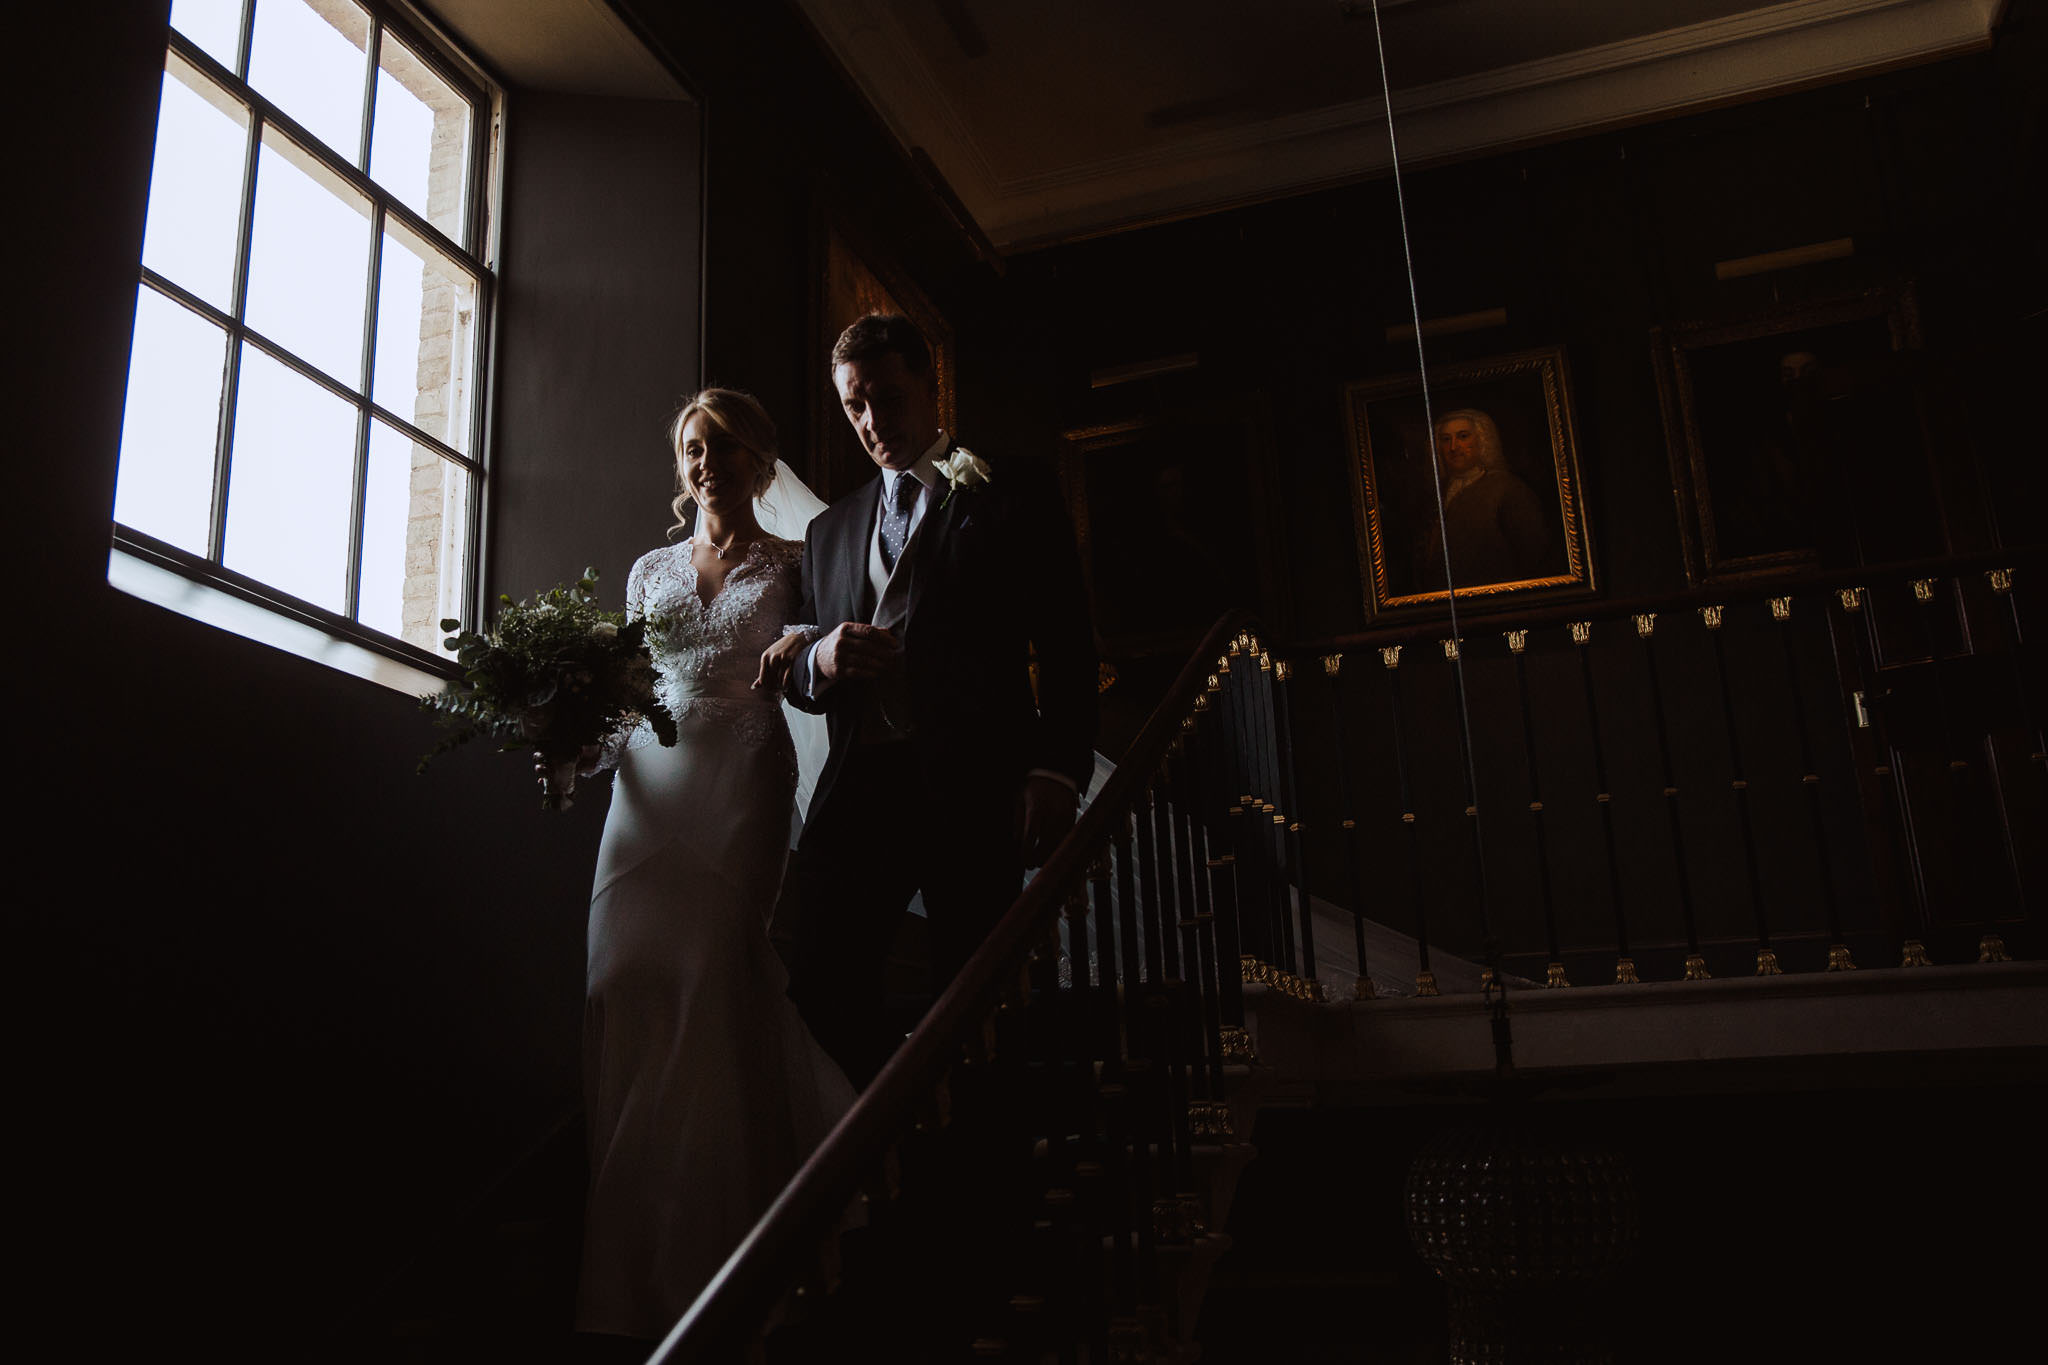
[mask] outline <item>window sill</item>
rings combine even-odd
[[[115,545],[110,552],[108,584],[119,591],[213,627],[414,697],[442,690],[447,676],[368,648],[225,591],[194,580]]]

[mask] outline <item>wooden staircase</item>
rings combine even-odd
[[[1205,1287],[1229,1244],[1228,1221],[1239,1177],[1248,1164],[1262,1076],[1243,1029],[1238,933],[1239,854],[1203,815],[1221,793],[1245,788],[1251,715],[1239,715],[1220,676],[1259,657],[1242,618],[1219,620],[1071,834],[654,1356],[654,1361],[819,1360],[857,1341],[902,1360],[1191,1361]]]

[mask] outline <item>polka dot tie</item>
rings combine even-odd
[[[880,547],[885,569],[892,572],[902,553],[909,534],[911,515],[920,486],[915,476],[905,472],[897,475],[894,481],[893,500],[882,521]]]

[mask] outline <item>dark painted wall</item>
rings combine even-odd
[[[671,0],[632,0],[629,5],[656,41],[685,66],[705,96],[710,134],[706,188],[711,249],[707,278],[706,381],[746,389],[760,398],[778,425],[784,455],[800,473],[810,474],[816,389],[826,383],[809,330],[821,222],[829,216],[883,259],[874,264],[902,272],[949,318],[962,313],[989,273],[973,263],[971,252],[906,158],[825,53],[793,3],[739,5]]]
[[[597,566],[604,600],[622,606],[627,573],[634,558],[658,542],[672,521],[673,457],[666,444],[666,422],[697,382],[700,299],[700,111],[683,102],[596,99],[522,91],[508,114],[503,286],[493,432],[491,590],[519,597]]]
[[[1567,355],[1596,572],[1605,598],[1678,592],[1687,586],[1649,337],[1658,323],[1731,318],[1903,278],[1916,282],[1926,351],[1915,362],[1927,395],[1926,465],[1894,477],[1853,467],[1834,486],[1883,505],[1885,534],[1866,546],[1865,562],[2038,542],[2044,491],[2037,444],[2007,435],[2010,394],[2031,391],[2047,351],[2048,255],[2042,246],[2041,23],[2019,6],[1990,52],[1735,108],[1407,174],[1404,189],[1416,295],[1424,319],[1505,306],[1508,325],[1429,341],[1431,368],[1555,344]],[[962,370],[1003,378],[1001,427],[1032,449],[1057,450],[1060,431],[1133,418],[1178,419],[1233,403],[1253,419],[1243,475],[1207,492],[1201,518],[1240,578],[1262,597],[1269,640],[1315,640],[1366,628],[1343,388],[1351,380],[1415,372],[1414,341],[1389,341],[1385,329],[1410,321],[1409,281],[1394,185],[1386,179],[1020,256],[966,336],[973,344]],[[1767,906],[1777,933],[1819,934],[1823,923],[1822,873],[1810,846],[1795,735],[1771,626],[1730,615],[1729,642],[1737,722],[1761,842]],[[1703,937],[1743,940],[1752,916],[1712,659],[1695,619],[1660,633],[1693,894]],[[1529,674],[1561,940],[1590,951],[1614,943],[1579,677],[1563,630],[1532,636]],[[1616,797],[1624,883],[1638,945],[1676,937],[1679,911],[1645,663],[1625,625],[1594,644],[1611,788]],[[1542,913],[1515,678],[1497,636],[1473,644],[1467,675],[1495,925],[1509,951],[1541,951]],[[1450,672],[1428,635],[1403,658],[1427,902],[1439,940],[1467,953],[1479,950],[1478,899]],[[1384,673],[1371,651],[1349,656],[1351,810],[1340,812],[1334,764],[1305,760],[1300,815],[1323,829],[1350,813],[1363,824],[1369,914],[1414,929]],[[1856,928],[1881,923],[1826,630],[1808,611],[1795,630],[1818,771],[1829,794],[1829,873]],[[1133,733],[1179,658],[1122,658],[1125,681],[1105,698],[1106,748]],[[1715,261],[1852,236],[1853,259],[1721,283]],[[1093,389],[1091,370],[1193,351],[1198,371]],[[1338,842],[1311,834],[1309,875],[1326,895],[1350,903]],[[1297,685],[1311,702],[1298,752],[1320,761],[1331,753],[1321,676]],[[2010,914],[2016,889],[2002,871],[1964,917]],[[2022,819],[2048,818],[2024,782],[2015,789]],[[1787,965],[1820,965],[1812,945]]]

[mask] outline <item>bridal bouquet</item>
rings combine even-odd
[[[600,608],[594,594],[597,570],[588,568],[581,579],[515,603],[506,595],[488,631],[461,631],[459,620],[442,620],[441,629],[455,633],[448,642],[464,672],[441,692],[421,699],[448,733],[418,765],[423,772],[432,758],[480,736],[498,739],[500,751],[538,750],[544,759],[543,807],[556,810],[569,807],[582,749],[610,738],[624,725],[644,715],[664,745],[675,743],[675,723],[654,698],[654,669],[644,639],[646,624]]]

